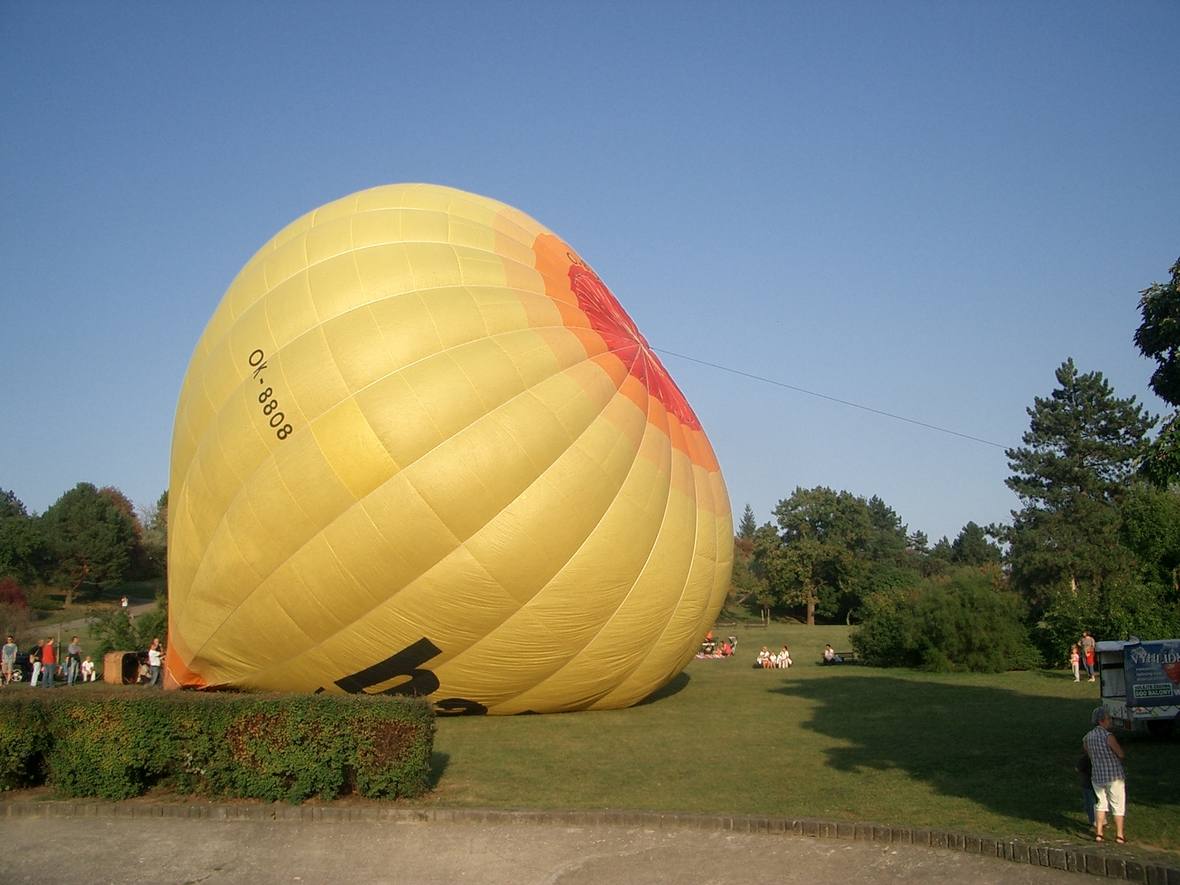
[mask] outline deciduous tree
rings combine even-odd
[[[49,556],[45,537],[36,519],[29,515],[23,502],[11,491],[0,489],[0,577],[11,577],[22,585],[29,586],[39,580],[48,564]]]
[[[167,558],[168,493],[166,489],[152,506],[145,508],[141,521],[143,528],[142,545],[147,559],[151,565],[154,575],[166,575]]]
[[[1140,305],[1142,321],[1134,336],[1134,342],[1144,356],[1156,360],[1157,366],[1150,379],[1150,385],[1155,393],[1176,409],[1165,422],[1143,465],[1144,474],[1161,487],[1180,480],[1180,259],[1171,268],[1171,281],[1165,284],[1156,283],[1141,292]]]
[[[91,483],[80,483],[56,501],[41,518],[55,560],[52,579],[66,590],[66,604],[71,604],[76,593],[116,583],[125,577],[136,537],[133,521],[112,499],[109,494],[102,494]]]
[[[876,495],[867,501],[846,491],[837,492],[822,486],[809,489],[797,488],[790,498],[780,501],[775,510],[779,533],[763,536],[754,556],[779,604],[804,607],[807,624],[814,624],[816,614],[848,620],[867,593],[917,578],[915,561],[905,527],[896,513]]]

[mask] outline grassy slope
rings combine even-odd
[[[824,668],[816,664],[824,643],[847,648],[845,628],[773,625],[770,629],[720,629],[740,636],[739,657],[724,661],[695,661],[653,700],[629,710],[546,716],[440,719],[436,747],[439,784],[431,801],[454,805],[526,808],[626,809],[805,816],[948,828],[992,835],[1077,841],[1086,832],[1074,764],[1097,697],[1097,685],[1075,684],[1066,672],[940,675],[852,666]],[[1180,769],[1176,739],[1164,742],[1128,738],[1129,784],[1128,834],[1140,848],[1180,851]],[[760,644],[776,647],[787,641],[798,665],[788,671],[759,671],[750,666]]]
[[[58,625],[69,623],[71,632],[77,632],[81,637],[84,650],[92,640],[88,625],[83,626],[88,615],[95,609],[112,608],[118,605],[121,596],[127,595],[132,605],[153,602],[158,594],[166,592],[166,579],[161,577],[147,580],[125,582],[106,589],[96,598],[81,600],[68,607],[64,606],[64,591],[51,591],[46,598],[47,610],[38,611],[30,622],[15,631],[17,643],[23,649],[50,635],[57,637],[60,632]]]

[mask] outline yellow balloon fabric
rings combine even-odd
[[[625,707],[643,699],[684,668],[719,611],[729,585],[733,538],[728,498],[715,456],[693,410],[617,300],[575,251],[527,215],[495,200],[440,186],[413,184],[373,188],[336,201],[297,219],[259,251],[231,284],[197,345],[184,381],[175,420],[170,480],[168,685],[276,690],[418,694],[444,711],[507,714]]]

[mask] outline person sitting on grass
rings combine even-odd
[[[96,682],[96,677],[95,666],[91,656],[86,656],[81,665],[81,676],[83,682]]]
[[[779,652],[775,657],[775,665],[777,668],[786,669],[790,667],[793,662],[791,658],[788,646],[784,644]]]
[[[728,640],[722,641],[721,650],[721,655],[724,657],[729,657],[733,655],[734,649]]]
[[[771,667],[771,654],[767,646],[763,645],[756,658],[755,668],[761,668],[766,669]]]

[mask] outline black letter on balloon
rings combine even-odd
[[[401,694],[417,696],[429,695],[440,687],[438,679],[431,671],[418,668],[442,651],[425,637],[390,657],[350,676],[343,677],[334,683],[344,691],[350,693],[362,693],[367,688],[400,676],[409,676],[410,680],[379,694]]]

